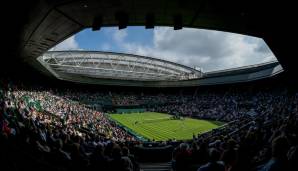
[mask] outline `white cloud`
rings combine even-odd
[[[186,65],[192,67],[198,67],[203,68],[204,71],[209,71],[237,67],[254,64],[262,62],[265,62],[276,59],[268,47],[262,39],[236,34],[216,31],[192,29],[187,28],[176,31],[171,28],[161,28],[156,28],[153,33],[153,47],[138,44],[133,42],[129,42],[124,40],[128,33],[123,33],[115,32],[114,37],[117,37],[116,41],[117,45],[129,53],[155,57]]]
[[[108,43],[104,43],[100,46],[100,50],[105,51],[107,51],[111,50],[111,45]]]
[[[57,45],[50,49],[50,51],[54,51],[69,50],[83,50],[81,49],[80,49],[78,43],[75,39],[75,36],[72,36],[70,37]]]
[[[127,34],[126,30],[122,29],[123,30],[114,30],[113,38],[115,42],[116,41],[118,43],[122,43],[126,37],[127,35]]]

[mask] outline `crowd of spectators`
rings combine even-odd
[[[226,126],[201,135],[194,135],[193,140],[156,142],[160,146],[170,146],[174,148],[172,155],[172,170],[184,170],[214,171],[255,170],[265,171],[284,170],[297,170],[298,120],[298,94],[284,89],[251,92],[249,93],[233,91],[211,92],[190,95],[172,94],[154,94],[154,95],[116,93],[112,92],[89,93],[72,90],[64,90],[30,87],[24,88],[16,84],[8,83],[0,83],[0,126],[1,130],[0,145],[2,168],[13,170],[36,168],[47,170],[69,170],[73,169],[94,170],[140,170],[137,156],[134,156],[136,148],[145,144],[139,141],[108,118],[104,111],[96,110],[87,106],[89,102],[104,105],[144,105],[149,110],[174,114],[179,113],[186,116],[230,122]]]
[[[298,95],[294,93],[290,95],[286,92],[281,92],[278,94],[273,93],[269,94],[261,93],[255,94],[256,106],[257,115],[247,115],[237,119],[223,130],[215,130],[209,137],[204,136],[196,138],[190,143],[182,144],[176,148],[174,158],[176,170],[190,170],[191,163],[196,163],[195,167],[200,171],[211,170],[233,171],[234,170],[257,170],[261,171],[286,170],[297,170],[297,143],[298,117],[297,113],[298,105]]]

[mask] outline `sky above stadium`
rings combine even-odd
[[[170,27],[156,27],[153,29],[144,29],[144,27],[130,27],[120,30],[116,27],[107,27],[97,31],[93,31],[90,29],[86,29],[74,35],[52,48],[51,50],[85,50],[106,51],[126,53],[135,54],[163,59],[185,65],[193,68],[196,67],[200,68],[205,72],[244,66],[276,60],[274,55],[264,41],[259,38],[224,32],[199,29],[184,28],[181,30],[174,30]]]

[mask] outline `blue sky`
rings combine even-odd
[[[120,30],[116,27],[107,27],[97,31],[93,31],[90,29],[86,29],[72,36],[50,50],[90,50],[107,51],[127,53],[149,56],[175,62],[192,67],[198,67],[205,71],[211,71],[249,65],[276,60],[274,55],[262,39],[238,34],[208,30],[184,28],[181,30],[176,31],[169,27],[156,27],[153,29],[144,29],[144,27],[130,27]]]
[[[118,28],[114,27],[107,27],[103,28],[99,31],[93,31],[90,29],[86,29],[76,34],[75,39],[77,42],[79,47],[85,50],[100,50],[105,51],[122,52],[126,52],[124,48],[118,46],[117,40],[118,41],[123,38],[124,41],[130,42],[134,42],[140,44],[140,45],[153,46],[153,29],[145,29],[142,27],[131,27],[126,30],[120,30],[119,32]]]

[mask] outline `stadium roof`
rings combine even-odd
[[[31,0],[25,1],[4,1],[2,7],[7,10],[1,10],[3,17],[3,27],[1,27],[3,35],[3,55],[0,70],[25,76],[37,73],[32,67],[39,69],[42,65],[35,59],[57,44],[74,34],[86,28],[90,28],[94,25],[96,17],[102,17],[102,22],[99,22],[99,26],[119,26],[124,23],[125,26],[147,26],[149,16],[154,16],[153,26],[165,26],[199,28],[203,28],[245,34],[263,38],[282,66],[289,80],[296,81],[297,70],[298,58],[295,57],[296,51],[296,44],[291,42],[295,40],[296,28],[293,23],[296,19],[294,1],[292,2],[246,0],[242,1],[233,0],[229,1],[201,0],[165,0],[161,1],[155,0],[100,0],[84,0],[86,1],[76,0],[71,1],[67,0],[51,1],[41,0],[39,1]]]
[[[38,58],[38,61],[56,77],[60,79],[64,79],[62,75],[69,74],[73,75],[74,77],[81,76],[92,78],[100,78],[122,80],[151,81],[179,81],[184,80],[197,79],[203,76],[201,72],[192,68],[175,63],[159,59],[135,55],[119,53],[92,51],[49,51]]]
[[[278,61],[274,61],[260,64],[241,67],[213,72],[202,72],[189,67],[171,62],[153,58],[128,54],[108,52],[92,51],[50,51],[37,58],[37,60],[41,67],[37,68],[44,73],[55,77],[61,80],[82,83],[105,85],[111,85],[151,87],[181,87],[190,86],[209,85],[246,82],[271,77],[283,72],[283,69]]]

